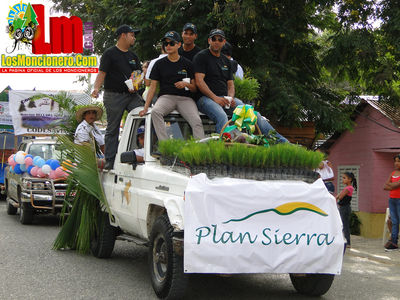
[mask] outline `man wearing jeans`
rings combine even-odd
[[[232,115],[234,108],[238,105],[243,105],[242,101],[234,97],[235,91],[231,66],[230,61],[225,56],[221,54],[221,50],[226,41],[224,32],[219,29],[212,29],[208,37],[209,48],[201,51],[194,57],[194,67],[196,84],[203,96],[197,101],[198,109],[212,119],[216,124],[216,131],[219,133],[228,119],[227,114]],[[269,124],[267,120],[257,113],[257,123],[262,133],[266,135],[274,128]],[[282,143],[288,140],[279,134],[277,134],[278,141]],[[232,97],[231,103],[223,96],[228,96]]]
[[[135,36],[141,30],[133,29],[127,25],[121,25],[116,31],[117,41],[116,45],[107,49],[103,54],[101,58],[99,70],[94,86],[92,97],[98,98],[99,90],[104,81],[104,91],[103,102],[106,109],[107,117],[107,125],[105,137],[105,169],[112,169],[114,164],[115,156],[117,151],[120,123],[125,110],[130,111],[135,108],[143,105],[143,99],[133,90],[129,90],[125,83],[126,80],[129,79],[134,70],[141,70],[140,62],[137,56],[128,49],[135,44]]]

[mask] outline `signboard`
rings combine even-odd
[[[205,174],[199,174],[190,179],[185,195],[184,271],[188,273],[317,273],[340,274],[344,248],[344,240],[342,232],[342,225],[334,197],[326,189],[321,178],[312,184],[299,181],[259,181],[225,178],[208,179]]]
[[[9,103],[4,101],[0,101],[0,128],[2,128],[1,132],[2,131],[11,131],[12,133],[12,119],[9,110]]]
[[[66,111],[63,111],[59,106],[57,102],[46,96],[37,99],[33,97],[42,94],[49,95],[54,95],[57,93],[45,91],[23,91],[9,90],[9,110],[12,117],[12,121],[14,128],[14,134],[17,135],[27,134],[31,135],[50,134],[62,134],[66,132],[60,127],[61,124],[65,124],[69,117]],[[90,96],[82,93],[68,93],[72,97],[76,104],[88,104],[90,101]]]

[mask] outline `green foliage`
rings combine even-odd
[[[315,169],[324,158],[324,154],[319,152],[310,151],[300,146],[291,144],[279,144],[268,147],[258,146],[249,147],[245,144],[238,143],[226,144],[221,141],[210,141],[206,143],[200,143],[193,141],[185,142],[181,140],[172,139],[159,142],[159,152],[164,156],[176,156],[186,164],[200,166],[220,164],[231,165],[240,167],[263,168],[272,168],[281,167],[300,168]]]
[[[90,249],[90,240],[96,229],[101,210],[111,213],[105,197],[97,167],[97,161],[94,149],[94,144],[88,145],[76,145],[66,136],[58,136],[59,141],[71,159],[71,163],[63,165],[67,168],[69,174],[68,181],[67,196],[73,191],[76,195],[73,197],[66,196],[66,200],[63,209],[64,214],[68,209],[68,204],[72,204],[72,209],[68,218],[63,218],[63,225],[53,245],[53,249],[74,248],[81,253],[87,253]]]
[[[251,101],[255,100],[259,97],[259,93],[260,85],[257,79],[253,78],[246,78],[241,79],[237,77],[236,76],[234,80],[235,92],[235,97],[240,99],[244,101]]]

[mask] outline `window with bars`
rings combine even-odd
[[[338,182],[338,186],[336,191],[338,195],[342,190],[343,190],[345,186],[342,182],[342,175],[346,172],[352,172],[356,178],[358,187],[356,191],[355,189],[352,196],[351,207],[352,211],[359,211],[359,196],[358,198],[360,186],[359,181],[359,172],[360,166],[358,165],[343,165],[338,167],[338,178],[337,176]]]

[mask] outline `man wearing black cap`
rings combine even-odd
[[[179,55],[183,56],[191,61],[193,61],[194,56],[200,51],[201,51],[201,48],[196,45],[194,43],[197,38],[197,29],[195,25],[191,23],[186,23],[183,27],[182,35],[183,43],[181,47],[180,47],[178,51]]]
[[[105,158],[106,160],[105,169],[112,169],[113,167],[118,145],[118,140],[120,124],[122,116],[125,110],[129,111],[139,106],[143,105],[143,99],[133,90],[129,90],[125,82],[131,75],[134,70],[141,70],[140,62],[137,56],[128,49],[135,44],[136,36],[140,31],[139,29],[134,29],[127,25],[121,25],[116,31],[117,42],[115,46],[108,48],[102,55],[98,74],[94,84],[94,89],[92,93],[92,97],[98,98],[100,88],[104,81],[104,91],[103,101],[107,115],[107,125],[105,137]]]
[[[229,59],[232,67],[232,73],[237,77],[241,79],[243,79],[244,76],[243,69],[237,61],[233,59],[232,54],[233,51],[232,46],[227,40],[225,43],[225,44],[222,49],[221,52],[223,54]]]
[[[226,41],[224,32],[219,29],[212,29],[208,37],[209,48],[201,51],[195,56],[193,61],[194,67],[196,84],[202,95],[197,102],[198,110],[212,119],[216,124],[216,131],[219,133],[228,120],[227,114],[232,115],[234,108],[238,105],[243,105],[242,101],[234,97],[235,93],[231,63],[226,56],[221,54],[221,50]],[[268,135],[269,131],[275,129],[257,112],[257,123],[263,134]],[[278,142],[289,142],[282,136],[277,134]]]
[[[194,80],[193,66],[191,62],[178,54],[178,50],[181,45],[181,39],[178,33],[174,31],[169,31],[164,36],[162,40],[167,56],[156,61],[150,75],[151,82],[144,109],[139,113],[140,117],[145,115],[152,101],[158,83],[160,84],[159,97],[151,111],[152,121],[159,141],[168,139],[164,120],[164,116],[175,110],[179,112],[191,126],[194,138],[199,139],[204,138],[204,131],[197,107],[192,97],[192,93],[196,92],[196,86]]]

